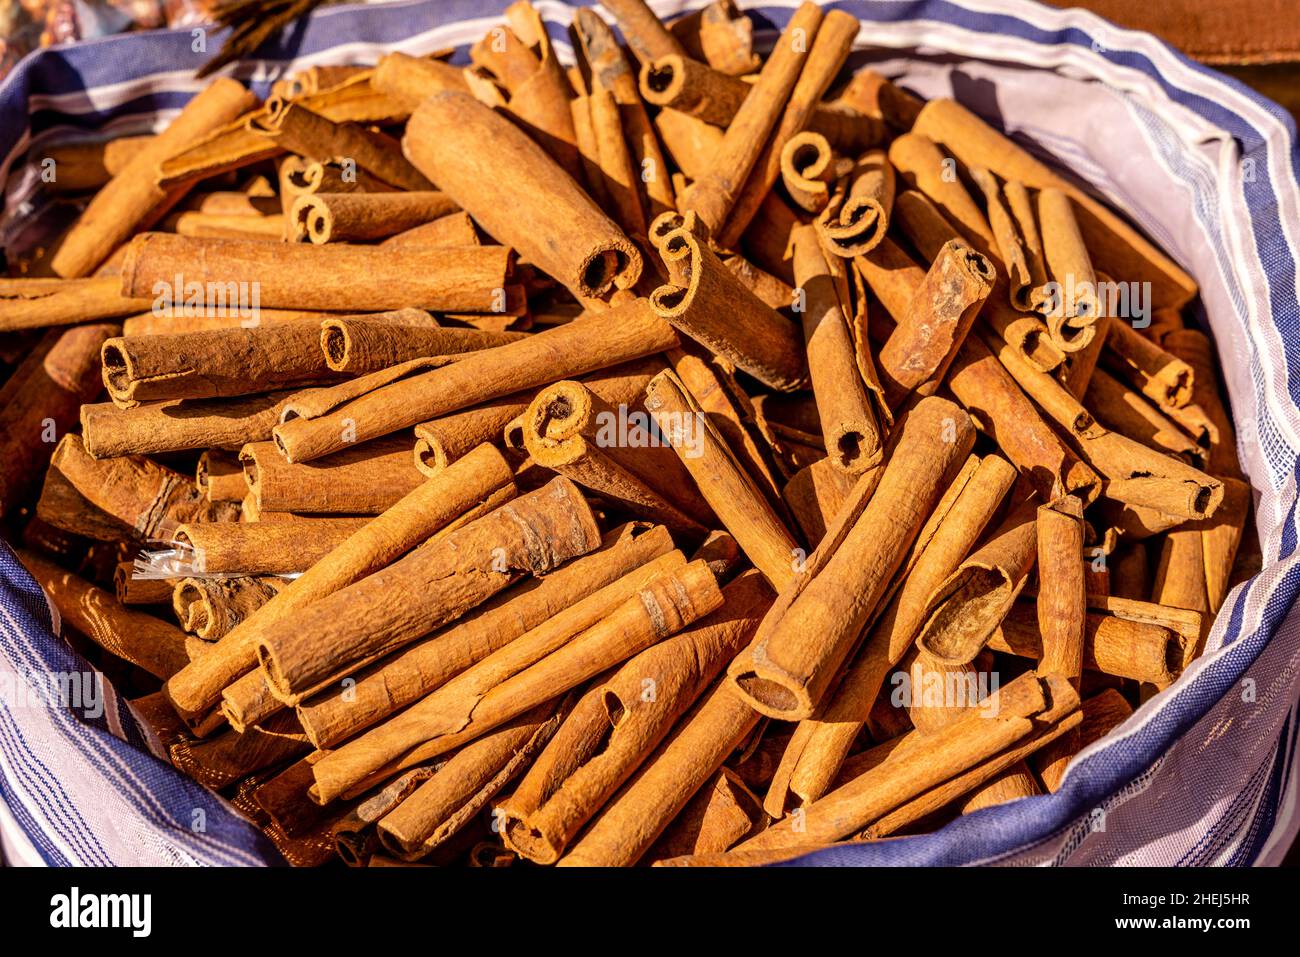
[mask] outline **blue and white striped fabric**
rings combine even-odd
[[[1280,108],[1143,33],[1122,30],[1084,11],[1050,9],[1025,0],[844,0],[832,4],[862,19],[855,64],[870,64],[926,97],[952,95],[1042,155],[1055,158],[1152,234],[1200,283],[1205,316],[1223,360],[1244,465],[1253,483],[1265,568],[1231,593],[1211,633],[1207,651],[1177,683],[1076,759],[1058,793],[976,812],[931,835],[823,851],[798,863],[815,865],[1018,864],[1233,865],[1278,862],[1297,832],[1297,693],[1300,688],[1300,613],[1290,612],[1300,585],[1297,466],[1300,449],[1300,377],[1300,320],[1296,265],[1300,242],[1300,164],[1293,121]],[[9,854],[54,864],[247,863],[277,860],[260,836],[218,801],[151,758],[126,707],[114,703],[109,720],[86,724],[59,712],[0,702],[0,821],[16,833]],[[190,33],[177,31],[117,37],[29,56],[0,88],[0,178],[7,177],[5,243],[17,243],[43,204],[27,151],[83,131],[139,132],[160,126],[196,91]],[[372,62],[391,48],[416,54],[473,43],[500,14],[508,0],[416,0],[375,6],[326,8],[265,58],[235,72],[261,92],[283,72],[314,64]],[[0,555],[0,678],[78,667],[54,636],[39,592],[7,553]],[[741,2],[769,42],[797,2]],[[574,4],[537,2],[561,57],[569,54],[565,30]],[[650,0],[660,15],[689,11],[706,0]],[[207,813],[207,833],[195,836],[188,824],[195,807]]]

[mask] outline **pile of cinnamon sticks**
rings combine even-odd
[[[0,406],[0,507],[21,558],[60,611],[66,636],[113,679],[173,765],[229,798],[295,862],[619,865],[776,862],[828,845],[930,831],[959,815],[1060,787],[1069,760],[1174,681],[1199,653],[1228,589],[1251,569],[1243,538],[1250,502],[1208,337],[1182,323],[1195,283],[1120,216],[952,100],[921,101],[873,72],[845,67],[861,26],[851,14],[803,3],[762,58],[750,22],[727,0],[666,26],[639,0],[604,0],[627,46],[597,11],[578,9],[571,30],[577,64],[561,65],[535,8],[522,0],[470,50],[469,68],[392,52],[373,67],[315,67],[281,82],[263,103],[232,79],[215,79],[157,136],[52,150],[55,190],[90,201],[61,239],[0,284],[0,331],[11,370]]]

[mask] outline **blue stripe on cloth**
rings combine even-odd
[[[0,781],[4,801],[48,863],[86,865],[148,863],[246,864],[283,862],[269,841],[218,797],[146,753],[143,733],[126,707],[117,713],[129,740],[114,738],[103,721],[85,721],[70,711],[28,701],[0,701],[0,765],[13,770]],[[23,687],[27,675],[74,675],[92,671],[84,660],[53,635],[48,610],[39,588],[6,546],[0,548],[0,674],[6,689]],[[196,832],[190,826],[198,817],[200,811],[204,829]]]
[[[1232,592],[1210,636],[1207,654],[1178,682],[1075,761],[1058,793],[976,812],[931,835],[833,849],[812,855],[800,864],[965,864],[1251,862],[1272,835],[1294,830],[1294,778],[1296,737],[1292,710],[1300,675],[1300,617],[1290,613],[1300,586],[1296,492],[1300,441],[1300,314],[1296,294],[1300,162],[1294,122],[1274,104],[1143,34],[1121,30],[1083,11],[1049,9],[1021,0],[845,0],[832,4],[866,21],[854,62],[888,63],[906,82],[958,64],[979,64],[1008,91],[1035,69],[1054,78],[1087,74],[1075,87],[1080,102],[1122,97],[1127,116],[1110,117],[1132,131],[1131,154],[1161,176],[1166,197],[1183,197],[1187,220],[1142,191],[1113,158],[1046,109],[1022,118],[1011,136],[1037,154],[1054,153],[1185,260],[1196,262],[1207,314],[1229,365],[1241,448],[1260,494],[1257,512],[1266,564],[1260,574]],[[20,219],[36,185],[21,165],[20,146],[99,128],[142,130],[180,106],[198,87],[188,75],[197,63],[188,30],[123,36],[30,55],[0,88],[0,176],[16,163],[7,194],[7,209]],[[504,9],[508,0],[415,0],[378,6],[327,8],[234,72],[260,93],[297,63],[372,62],[388,47],[418,53],[454,45],[461,63],[466,49]],[[197,788],[160,764],[102,731],[48,722],[39,730],[60,736],[81,767],[133,794],[126,803],[152,827],[172,829]],[[93,857],[94,846],[51,806],[55,785],[39,774],[0,785],[24,830],[46,822],[62,846]],[[210,798],[229,828],[211,848],[184,847],[197,863],[273,857],[258,834]],[[48,623],[29,607],[19,619],[26,649],[0,645],[9,661],[50,660]],[[793,0],[750,8],[758,36],[769,43],[798,5]],[[559,54],[566,55],[571,5],[545,0],[537,4]],[[16,587],[19,606],[38,597],[2,556],[0,608]],[[0,758],[40,743],[17,736],[27,716],[19,713],[0,734]],[[704,2],[650,2],[660,14],[703,7]],[[1255,174],[1226,175],[1231,149]],[[38,833],[32,839],[53,862],[63,853]],[[1249,680],[1258,692],[1252,703],[1233,692]],[[1105,809],[1106,831],[1090,829],[1091,813]],[[953,95],[964,100],[973,90],[954,85]],[[135,722],[120,711],[129,739]]]

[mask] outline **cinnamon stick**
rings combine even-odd
[[[163,604],[170,602],[177,579],[140,577],[136,575],[134,561],[124,561],[119,563],[114,573],[114,589],[118,602],[123,605],[140,605]]]
[[[197,399],[252,394],[300,386],[338,378],[327,366],[319,346],[319,331],[307,323],[292,323],[254,328],[234,328],[169,336],[141,336],[110,338],[102,346],[103,380],[113,402],[123,408],[133,408],[141,402],[175,399]]]
[[[643,63],[661,56],[671,55],[686,56],[686,51],[643,0],[612,0],[607,4],[603,4],[617,20],[627,43],[635,54]]]
[[[248,493],[248,487],[237,455],[220,449],[209,449],[200,455],[195,474],[195,487],[211,501],[242,501]]]
[[[337,122],[299,102],[272,97],[266,104],[264,112],[250,119],[249,128],[281,148],[316,161],[324,161],[338,156],[355,161],[356,166],[394,187],[409,191],[423,191],[432,189],[432,185],[396,148],[396,144],[353,123]]]
[[[1195,372],[1189,364],[1164,350],[1123,321],[1114,322],[1107,343],[1117,361],[1107,360],[1106,365],[1131,383],[1160,406],[1179,408],[1191,402],[1195,391]]]
[[[457,206],[443,194],[435,191],[377,193],[351,192],[318,192],[298,197],[286,214],[287,238],[293,241],[309,241],[315,244],[364,241],[384,238],[426,224],[443,216],[457,211]]]
[[[780,175],[782,149],[791,137],[802,130],[812,117],[815,108],[846,61],[861,24],[856,17],[842,10],[832,10],[826,13],[820,24],[812,23],[815,33],[796,82],[784,102],[783,112],[762,152],[754,160],[743,185],[735,198],[724,228],[720,230],[710,220],[706,209],[704,221],[716,234],[719,245],[733,247],[750,224],[761,203]],[[778,58],[779,45],[765,64],[758,81],[728,128],[723,147],[752,100],[757,104],[766,91],[763,80],[769,65]],[[788,33],[800,14],[796,11],[784,39],[792,39]],[[690,204],[683,197],[683,206],[691,208]],[[774,101],[774,106],[781,106],[781,101]]]
[[[289,575],[304,572],[366,525],[366,518],[330,518],[311,522],[200,523],[179,525],[175,533],[175,541],[193,551],[192,566],[198,574],[247,576],[268,575]]]
[[[884,151],[876,149],[868,151],[858,158],[846,180],[817,220],[817,227],[829,252],[848,258],[864,255],[876,247],[885,237],[888,229],[895,191],[895,172]]]
[[[1042,239],[1032,198],[1023,184],[1014,180],[1003,183],[985,167],[977,166],[969,171],[985,197],[989,222],[1002,260],[1007,269],[1011,304],[1020,311],[1041,311],[1046,303],[1048,275]]]
[[[1036,507],[1032,503],[1016,510],[984,545],[962,563],[933,593],[927,603],[927,619],[917,636],[917,645],[941,663],[959,665],[971,661],[987,642],[993,630],[999,624],[1026,583],[1036,559]]]
[[[655,290],[650,300],[655,313],[772,388],[787,391],[800,388],[806,380],[807,372],[798,328],[761,301],[741,283],[703,243],[687,229],[676,229],[664,237],[659,248],[671,281]]]
[[[135,136],[122,136],[107,140],[61,143],[47,147],[43,152],[43,158],[53,160],[56,177],[45,187],[58,192],[79,192],[97,189],[106,184],[126,166],[140,149],[147,145],[154,137],[149,134]]]
[[[1039,665],[1042,670],[1057,673],[1077,681],[1082,672],[1085,637],[1085,607],[1086,601],[1083,560],[1083,504],[1074,496],[1068,496],[1038,507],[1036,524],[1039,595],[1037,605],[1039,628],[1043,641],[1043,655]]]
[[[953,240],[944,245],[912,297],[904,316],[880,350],[879,357],[886,402],[892,407],[898,407],[910,393],[932,394],[942,382],[993,287],[995,272],[990,262],[963,241]]]
[[[52,271],[66,278],[87,276],[136,230],[147,226],[184,195],[184,188],[166,189],[156,184],[157,170],[163,161],[187,148],[205,135],[254,107],[257,99],[234,79],[219,78],[194,97],[164,131],[142,146],[132,159],[93,199],[64,238],[51,262]]]
[[[597,327],[577,321],[540,332],[521,341],[468,355],[456,363],[393,382],[345,403],[325,415],[288,420],[274,431],[277,444],[292,462],[307,461],[346,447],[350,423],[359,442],[416,424],[427,419],[565,377],[571,377],[658,352],[677,344],[673,329],[652,314],[642,299],[603,314],[598,336],[593,334]]]
[[[18,551],[18,557],[57,609],[62,620],[112,654],[164,680],[186,665],[185,636],[179,629],[149,614],[124,607],[115,596],[68,572],[51,561],[25,551]]]
[[[417,167],[428,175],[491,236],[517,250],[521,256],[569,288],[580,300],[605,298],[615,290],[631,288],[643,270],[641,255],[619,228],[600,211],[569,175],[522,132],[467,94],[440,92],[428,97],[410,119],[402,147]],[[488,184],[509,183],[512,201],[501,203]],[[563,233],[571,238],[565,243],[546,242],[546,238]],[[491,151],[481,148],[486,141],[493,144]]]
[[[360,374],[381,370],[415,358],[440,356],[449,357],[484,348],[490,348],[523,338],[525,334],[439,327],[427,314],[417,310],[401,310],[367,316],[345,316],[322,321],[319,337],[326,363],[332,371]]]
[[[503,428],[526,411],[533,397],[531,392],[526,391],[491,400],[475,407],[417,424],[414,431],[416,441],[414,450],[415,464],[422,474],[431,477],[438,474],[450,464],[481,443],[495,441],[501,436]]]
[[[530,631],[549,632],[562,642],[595,624],[662,571],[682,566],[684,560],[661,525],[651,528],[642,523],[631,523],[608,532],[599,548],[542,578],[510,589],[445,630],[404,647],[357,673],[354,682],[341,688],[328,688],[298,704],[298,712],[307,734],[318,747],[329,748],[395,713],[398,709],[417,700],[492,653]]]
[[[733,0],[716,0],[702,9],[699,30],[700,47],[709,65],[715,69],[732,76],[742,76],[757,70],[762,60],[753,51],[753,25],[746,15],[738,9]]]
[[[746,634],[735,623],[768,607],[772,596],[760,573],[751,570],[723,589],[724,606],[691,628],[644,651],[627,661],[612,676],[588,690],[512,795],[498,807],[505,843],[520,855],[541,863],[554,863],[584,825],[653,750],[743,644]]]
[[[710,235],[720,236],[742,194],[748,191],[759,201],[775,179],[768,179],[767,162],[758,164],[770,135],[782,119],[781,113],[800,79],[822,23],[823,12],[812,3],[803,3],[794,13],[763,67],[758,79],[728,125],[722,141],[708,167],[679,198],[679,207],[695,211]],[[781,139],[775,158],[779,165],[779,146],[803,124],[794,122],[804,107],[800,102],[791,117],[791,126]],[[814,103],[825,87],[811,82],[806,90]],[[753,188],[747,190],[748,177],[755,168],[759,171]],[[753,215],[749,209],[749,215],[736,231],[740,231]],[[841,58],[829,72],[832,76],[841,63]],[[729,237],[728,246],[738,237]]]
[[[780,153],[780,178],[787,194],[801,209],[814,214],[822,213],[830,201],[830,184],[834,183],[837,173],[837,166],[832,148],[824,136],[805,130],[791,136],[785,143]]]
[[[56,447],[46,479],[47,490],[53,482],[67,482],[93,509],[124,524],[127,536],[141,540],[170,539],[181,524],[193,521],[231,521],[238,513],[232,503],[211,503],[206,501],[187,477],[141,456],[128,456],[99,460],[92,459],[86,452],[79,435],[66,434]],[[82,527],[76,517],[63,515],[38,505],[38,513],[58,527],[94,537],[98,534],[93,527]],[[113,533],[108,540],[124,536]]]
[[[895,571],[941,493],[949,469],[964,462],[974,440],[974,428],[968,416],[947,400],[931,397],[920,401],[898,428],[899,438],[871,497],[859,514],[844,514],[813,555],[796,588],[785,592],[781,602],[769,613],[753,643],[731,665],[728,672],[734,690],[761,713],[791,721],[808,717],[826,692],[834,676],[853,649]]]
[[[882,432],[866,385],[860,373],[846,309],[815,229],[809,225],[794,233],[794,275],[804,297],[803,326],[810,376],[819,414],[823,439],[832,464],[848,474],[857,475],[879,464],[882,456]]]
[[[381,513],[419,485],[425,477],[413,466],[411,441],[394,437],[363,444],[310,463],[288,464],[271,442],[250,443],[240,451],[249,489],[259,510],[361,515]]]
[[[524,440],[528,453],[536,464],[556,471],[610,499],[624,503],[653,520],[675,528],[697,531],[712,520],[712,513],[674,451],[649,433],[649,418],[639,413],[644,424],[638,424],[624,402],[616,408],[578,381],[561,381],[541,390],[523,415]]]
[[[425,482],[314,565],[241,627],[234,630],[200,659],[178,673],[167,685],[168,696],[178,707],[191,714],[210,708],[219,698],[223,688],[255,665],[257,657],[251,639],[259,628],[380,569],[463,514],[491,506],[513,493],[513,478],[509,466],[488,446],[450,467],[442,478]]]
[[[235,300],[239,309],[248,310],[255,289],[261,306],[360,312],[415,307],[454,312],[491,312],[499,303],[512,269],[512,250],[498,246],[443,248],[420,246],[397,258],[375,246],[271,244],[243,240],[192,238],[156,233],[135,238],[128,249],[122,272],[123,293],[135,296],[160,284],[169,289],[180,280],[185,290],[198,289],[210,300],[219,294]]]
[[[572,687],[678,631],[720,606],[723,599],[711,571],[704,562],[694,562],[679,572],[659,577],[597,624],[558,648],[538,660],[536,647],[506,646],[400,715],[322,757],[312,768],[316,781],[311,795],[323,804],[333,800],[358,781],[385,768],[429,758],[478,737],[552,696]]]
[[[285,405],[296,393],[287,390],[256,395],[212,400],[188,400],[174,399],[139,403],[127,409],[112,402],[83,404],[80,411],[82,434],[87,453],[97,459],[136,454],[148,455],[204,448],[237,449],[246,443],[268,439]],[[97,343],[95,376],[98,380],[102,370]]]
[[[0,389],[0,515],[8,514],[35,483],[57,440],[75,424],[79,405],[92,399],[99,393],[98,354],[102,342],[117,331],[113,325],[96,323],[67,330],[50,332],[40,340]]]
[[[815,800],[831,788],[892,667],[901,661],[925,622],[930,596],[958,567],[990,523],[1015,481],[1015,470],[1002,458],[993,454],[980,460],[974,470],[964,469],[953,482],[920,535],[905,565],[905,577],[824,708],[810,719],[789,750],[789,789],[805,802]],[[784,794],[772,796],[784,809]]]
[[[293,620],[283,619],[262,627],[255,640],[256,653],[272,691],[282,698],[303,694],[353,661],[406,644],[437,627],[455,619],[526,574],[542,574],[599,546],[599,535],[589,509],[576,487],[559,477],[541,489],[510,502],[388,566],[382,574],[364,578],[302,608]]]
[[[415,57],[395,51],[382,56],[371,79],[371,85],[377,90],[391,97],[408,102],[412,109],[432,93],[441,90],[466,90],[467,86],[461,69],[450,64],[436,59]]]
[[[268,601],[288,582],[274,577],[235,577],[218,579],[184,578],[176,584],[173,596],[173,607],[182,628],[205,641],[216,642]]]
[[[529,764],[553,737],[572,707],[571,695],[539,705],[476,740],[457,752],[412,794],[378,822],[379,837],[385,847],[403,860],[416,860],[428,855],[480,813],[502,789]]]
[[[1096,286],[1096,276],[1085,244],[1074,216],[1071,200],[1064,192],[1054,188],[1045,188],[1039,191],[1037,205],[1045,260],[1053,283],[1052,292],[1045,307],[1048,327],[1057,346],[1068,353],[1085,348],[1096,331],[1095,326],[1101,312]]]
[[[114,275],[80,279],[0,279],[0,331],[7,332],[25,329],[77,324],[126,316],[149,309],[153,299],[122,296],[119,281]]]
[[[703,416],[697,403],[674,374],[665,371],[656,376],[647,387],[646,407],[693,479],[702,496],[756,567],[765,575],[775,590],[781,591],[793,581],[797,546],[792,536],[711,422]]]

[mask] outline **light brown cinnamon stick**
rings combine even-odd
[[[151,615],[121,606],[113,595],[70,573],[49,560],[22,550],[18,558],[45,592],[63,620],[110,653],[164,680],[186,665],[185,638],[183,631]]]
[[[454,754],[408,798],[378,821],[379,840],[393,853],[404,860],[415,860],[427,856],[481,812],[503,788],[529,764],[553,737],[573,705],[572,694],[537,706],[476,740]]]
[[[888,229],[895,191],[895,173],[883,150],[870,150],[859,157],[844,183],[818,218],[817,227],[829,251],[846,258],[867,254],[883,240]]]
[[[931,735],[910,734],[886,759],[805,808],[738,846],[737,851],[760,850],[837,840],[860,831],[874,821],[928,790],[954,777],[1035,733],[1035,717],[1049,710],[1058,694],[1078,699],[1066,683],[1063,688],[1029,673],[1001,688],[987,703]]]
[[[999,509],[1015,479],[1015,471],[1004,458],[994,455],[983,458],[974,470],[963,470],[947,491],[916,543],[906,565],[906,578],[878,620],[827,704],[806,723],[808,728],[791,743],[789,789],[805,802],[815,800],[831,788],[887,677],[889,669],[902,660],[925,621],[930,595],[961,563]],[[785,795],[773,795],[768,809],[784,810]]]
[[[730,692],[725,678],[714,685],[616,797],[606,806],[558,864],[562,866],[626,866],[636,863],[690,800],[756,726],[760,715]],[[744,635],[751,635],[758,625],[757,613],[743,623]]]
[[[149,309],[152,298],[122,296],[119,281],[113,275],[80,279],[0,279],[0,331],[5,332],[24,329],[76,324],[126,316]]]
[[[752,477],[744,470],[726,442],[701,412],[697,403],[674,374],[665,372],[655,377],[647,387],[646,407],[694,480],[700,493],[755,566],[761,570],[776,591],[782,590],[794,581],[797,546],[791,534],[768,503]]]
[[[297,712],[312,742],[326,749],[391,715],[530,630],[550,632],[559,642],[592,626],[659,573],[685,564],[664,528],[632,522],[607,533],[600,548],[542,578],[508,590],[447,629],[405,647],[357,673],[354,682],[328,688],[300,703]]]
[[[428,481],[323,558],[247,622],[229,634],[207,654],[176,675],[167,687],[168,696],[179,708],[191,714],[207,710],[218,701],[223,688],[255,665],[256,653],[250,639],[263,624],[271,622],[380,569],[463,514],[494,505],[513,494],[513,474],[503,458],[488,446],[480,452],[469,454],[438,479]]]
[[[235,577],[231,578],[186,578],[179,581],[174,590],[172,604],[182,628],[205,641],[216,642],[268,601],[287,584],[287,580],[270,577]]]
[[[771,593],[759,572],[751,570],[723,589],[724,607],[691,628],[629,659],[612,676],[585,692],[568,719],[511,796],[499,806],[504,841],[519,854],[540,863],[554,863],[585,824],[639,766],[744,643],[746,633],[734,623],[755,616],[771,602]]]
[[[619,228],[600,211],[581,188],[521,131],[467,94],[440,92],[429,97],[410,119],[402,147],[413,162],[495,239],[518,250],[520,255],[569,288],[580,300],[605,298],[616,289],[629,289],[640,277],[643,258]],[[513,201],[502,204],[488,185],[508,182]],[[547,242],[547,238],[563,233],[571,238],[565,243]],[[481,148],[484,142],[493,142],[491,151]]]
[[[346,447],[350,422],[355,431],[354,442],[377,437],[434,417],[555,380],[609,367],[672,347],[678,341],[672,328],[652,314],[642,299],[603,314],[599,328],[582,320],[549,329],[521,341],[471,354],[448,366],[398,380],[345,403],[327,414],[287,421],[275,430],[276,442],[291,461],[307,461]]]
[[[521,418],[527,452],[538,465],[554,470],[607,498],[624,503],[649,519],[682,530],[699,531],[712,520],[712,513],[676,454],[647,428],[651,423],[644,412],[629,411],[627,403],[614,407],[580,382],[563,380],[540,391]]]
[[[818,410],[823,438],[831,463],[848,474],[857,475],[879,464],[882,455],[883,437],[874,406],[858,366],[856,351],[848,325],[847,305],[842,300],[815,228],[807,225],[794,233],[794,265],[796,281],[803,293],[803,326],[810,376]]]
[[[415,551],[386,568],[382,574],[364,578],[302,608],[293,620],[284,619],[262,626],[254,642],[257,656],[272,691],[283,699],[297,696],[319,685],[353,661],[397,648],[460,616],[526,574],[542,574],[600,545],[594,519],[580,492],[568,481],[558,477],[541,489],[513,501]]]
[[[170,290],[180,276],[186,289],[196,288],[209,302],[218,290],[235,300],[240,308],[250,308],[254,289],[260,306],[360,312],[416,307],[451,312],[491,312],[500,301],[512,270],[512,251],[499,245],[449,248],[414,247],[399,258],[374,246],[273,244],[242,240],[194,238],[155,233],[137,237],[128,249],[122,272],[123,293],[133,296],[162,284]]]
[[[316,244],[373,240],[387,237],[428,223],[457,210],[457,206],[443,194],[435,191],[378,193],[346,192],[332,193],[318,192],[298,197],[287,212],[287,238],[293,241],[309,241]]]
[[[707,168],[679,198],[679,207],[695,211],[711,235],[720,235],[740,197],[744,193],[751,170],[760,169],[753,191],[759,201],[763,198],[758,183],[770,184],[775,180],[767,178],[766,165],[758,166],[770,133],[774,130],[810,56],[809,45],[815,45],[824,14],[814,4],[804,3],[796,10],[764,65],[758,80],[731,119],[718,150]],[[799,131],[797,125],[785,135]],[[779,163],[779,145],[775,157]]]
[[[304,572],[367,524],[366,518],[332,518],[311,522],[239,522],[184,524],[177,527],[175,541],[193,550],[192,566],[198,574],[251,576],[260,575],[286,575]]]
[[[899,428],[899,438],[872,495],[859,514],[844,514],[820,545],[798,581],[799,588],[787,590],[767,618],[752,644],[732,663],[728,672],[734,690],[762,713],[788,720],[809,717],[860,637],[862,629],[872,615],[906,549],[910,548],[946,483],[949,470],[963,464],[975,438],[971,419],[950,402],[932,396],[919,402]]]
[[[136,230],[148,225],[184,195],[184,189],[167,190],[156,185],[159,164],[215,129],[254,107],[257,99],[235,80],[220,77],[191,100],[182,112],[164,131],[142,146],[132,159],[93,199],[63,240],[51,263],[54,272],[67,278],[87,276]]]
[[[273,97],[267,102],[265,112],[250,119],[249,128],[284,149],[316,161],[325,161],[335,157],[350,159],[359,167],[392,186],[409,191],[431,190],[431,184],[396,148],[395,143],[354,123],[336,122],[298,102]]]
[[[269,392],[261,395],[204,400],[174,399],[139,403],[127,410],[112,402],[88,403],[81,406],[81,428],[86,451],[96,459],[135,454],[147,455],[203,448],[237,449],[246,443],[269,439],[284,405],[295,392]],[[96,377],[102,373],[102,363],[97,361]]]
[[[111,338],[102,345],[103,381],[114,403],[128,410],[145,401],[212,398],[267,392],[336,379],[337,375],[328,368],[319,347],[319,331],[306,322],[251,328],[234,328],[169,336],[140,336]]]
[[[755,216],[760,205],[780,175],[782,150],[786,142],[809,122],[816,106],[846,61],[860,27],[859,19],[844,10],[831,10],[814,26],[816,31],[796,81],[785,100],[782,114],[768,138],[762,133],[759,138],[769,140],[756,157],[721,229],[710,221],[706,208],[703,221],[716,233],[718,243],[725,248],[734,247]],[[779,56],[779,46],[765,64],[758,81],[728,129],[723,148],[732,131],[753,100],[756,105],[767,90],[762,81],[770,64]],[[787,29],[787,34],[800,15],[797,10]],[[683,206],[691,207],[683,197]]]
[[[680,572],[659,577],[597,624],[555,650],[508,645],[400,715],[324,756],[312,767],[316,782],[311,795],[326,804],[357,782],[383,769],[429,758],[478,737],[559,692],[568,689],[678,631],[722,605],[722,595],[705,562],[694,562]],[[550,652],[539,659],[538,650]]]
[[[655,290],[650,300],[655,313],[772,388],[788,391],[800,388],[808,378],[799,329],[760,300],[742,284],[702,242],[687,229],[677,229],[663,237],[659,248],[671,281]]]
[[[100,393],[97,359],[101,343],[117,331],[113,325],[96,323],[70,329],[50,332],[41,339],[0,388],[0,516],[7,515],[36,483],[40,472],[62,434],[75,425],[78,407]]]
[[[55,482],[69,483],[93,509],[122,523],[127,536],[143,541],[153,539],[170,539],[181,524],[192,521],[231,521],[238,513],[233,503],[210,503],[205,500],[187,477],[141,456],[126,456],[101,460],[92,459],[86,452],[79,435],[66,434],[56,447],[46,479],[46,490]],[[81,528],[77,519],[43,507],[44,498],[37,512],[57,527],[94,537],[98,534],[93,527]],[[109,539],[124,537],[120,534],[111,534]]]

